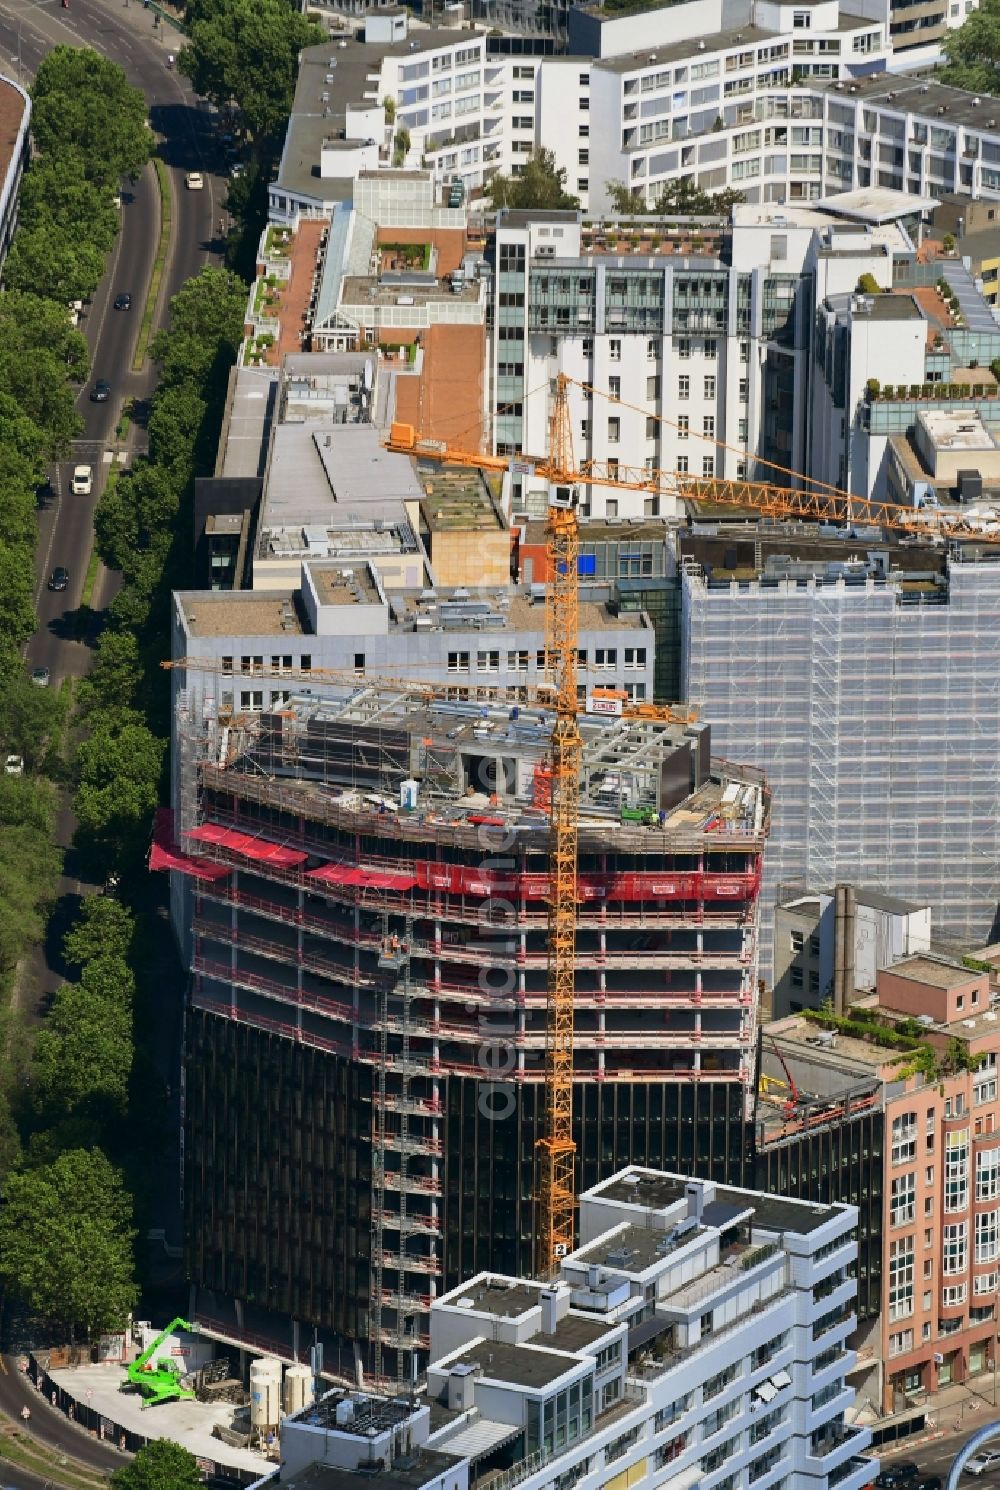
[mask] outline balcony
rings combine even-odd
[[[860,1452],[869,1446],[871,1441],[871,1429],[865,1426],[853,1426],[842,1423],[836,1423],[812,1436],[809,1453],[805,1456],[804,1468],[807,1474],[826,1477],[829,1485],[837,1483],[837,1472],[840,1468],[859,1462]]]
[[[836,1486],[843,1490],[858,1490],[872,1482],[877,1471],[877,1460],[865,1457],[852,1457],[829,1472],[826,1482],[829,1490]],[[823,1473],[822,1467],[817,1473]]]

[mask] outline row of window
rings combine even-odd
[[[599,647],[594,649],[593,660],[589,659],[588,651],[584,648],[578,649],[578,665],[583,668],[590,666],[598,670],[615,670],[618,665],[618,648]],[[500,649],[483,649],[475,653],[475,671],[483,673],[498,673],[500,669]],[[625,670],[645,669],[647,654],[645,647],[627,647],[622,650]],[[448,652],[448,671],[452,673],[470,671],[472,666],[472,654],[464,650]],[[506,651],[506,671],[527,672],[529,665],[529,651],[524,649]],[[541,671],[546,669],[546,655],[544,649],[537,649],[536,654],[536,667]]]

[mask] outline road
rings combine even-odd
[[[78,616],[90,550],[94,509],[102,491],[124,402],[138,402],[139,417],[132,433],[132,448],[143,448],[142,409],[156,382],[149,360],[138,374],[131,369],[150,274],[159,237],[159,194],[152,165],[134,186],[123,189],[122,226],[104,279],[87,308],[81,325],[91,349],[92,379],[79,391],[78,404],[84,427],[70,458],[52,471],[51,496],[40,513],[35,597],[40,626],[25,651],[28,668],[47,667],[54,688],[67,676],[81,677],[90,665],[90,638],[78,635]],[[0,0],[0,66],[28,84],[43,55],[56,45],[92,45],[123,66],[130,81],[143,91],[172,187],[174,221],[157,310],[161,319],[172,293],[209,261],[219,262],[222,245],[218,229],[226,187],[221,171],[223,158],[209,111],[198,103],[185,79],[165,65],[169,49],[177,49],[180,36],[170,27],[154,27],[152,14],[136,0],[72,0],[68,11],[55,0]],[[70,857],[45,953],[28,972],[18,993],[22,1015],[29,1018],[59,986],[63,972],[59,956],[62,937],[81,888]],[[77,462],[93,467],[94,485],[91,497],[73,497],[70,487],[72,468]],[[101,571],[90,603],[97,610],[111,597],[111,578]],[[47,590],[47,578],[57,564],[69,569],[68,588],[60,593]],[[105,378],[112,387],[108,403],[92,403],[89,395],[95,378]],[[59,842],[69,848],[74,826],[67,806],[58,819]],[[185,172],[201,171],[205,184],[202,191],[185,190]],[[115,311],[112,302],[120,291],[133,295],[132,311]]]
[[[68,676],[81,677],[90,665],[90,640],[78,635],[78,615],[90,550],[94,509],[102,491],[124,401],[137,400],[141,412],[156,383],[148,360],[138,374],[131,367],[160,230],[159,193],[152,166],[138,182],[122,191],[122,226],[106,273],[81,324],[91,350],[92,378],[79,392],[78,405],[84,428],[70,459],[51,471],[52,497],[40,512],[35,595],[40,627],[26,648],[27,667],[47,666],[53,688]],[[123,66],[131,82],[143,91],[171,182],[173,208],[172,229],[155,324],[161,324],[171,295],[208,262],[220,262],[222,243],[217,231],[226,189],[222,173],[223,156],[208,111],[199,105],[184,79],[166,66],[167,50],[178,47],[177,33],[161,37],[139,0],[72,0],[68,12],[55,0],[0,0],[0,67],[28,83],[42,58],[54,45],[92,45]],[[0,1363],[0,1413],[16,1418],[25,1400],[31,1405],[31,1434],[92,1468],[106,1469],[124,1461],[116,1449],[92,1439],[43,1403],[9,1358]],[[82,888],[69,858],[47,941],[19,988],[21,1017],[32,1018],[61,981],[60,941]],[[3,1490],[43,1490],[47,1482],[10,1464],[1,1469]],[[94,467],[94,488],[89,498],[73,497],[70,487],[71,468],[79,462]],[[67,590],[57,593],[47,590],[47,577],[55,565],[64,565],[71,573]],[[100,572],[90,605],[99,610],[111,595],[111,578]],[[67,805],[58,819],[59,843],[69,848],[75,824]],[[107,403],[93,403],[89,397],[94,378],[108,379],[112,392]],[[186,191],[183,176],[192,169],[203,173],[204,190]],[[113,298],[122,291],[132,294],[132,311],[115,311]],[[143,448],[142,412],[132,432],[131,450]]]

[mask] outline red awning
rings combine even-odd
[[[232,872],[229,866],[217,864],[211,861],[185,854],[174,842],[173,811],[167,807],[156,810],[154,821],[154,838],[149,860],[150,871],[175,870],[202,880],[215,880],[227,877]]]
[[[315,878],[326,883],[374,888],[393,889],[402,891],[412,888],[417,882],[416,875],[400,871],[382,870],[334,864],[328,864],[314,870],[307,871],[307,877]]]
[[[189,832],[186,836],[201,842],[211,843],[250,859],[284,868],[290,868],[302,864],[307,858],[307,853],[277,844],[260,837],[243,833],[209,822]]]

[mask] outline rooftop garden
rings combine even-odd
[[[802,1011],[803,1018],[819,1027],[899,1053],[891,1062],[900,1066],[898,1077],[903,1078],[919,1073],[930,1083],[957,1071],[978,1069],[982,1058],[970,1054],[964,1042],[954,1037],[949,1038],[943,1050],[929,1041],[924,1026],[915,1018],[890,1019],[879,1009],[855,1005],[846,1016],[836,1015],[829,1006],[817,1010],[807,1009]]]
[[[430,271],[432,259],[432,244],[424,243],[379,243],[380,265],[382,271],[407,270]]]
[[[975,382],[969,383],[931,382],[919,384],[880,384],[878,379],[871,378],[866,385],[866,395],[869,402],[896,401],[945,401],[949,402],[977,399],[994,399],[1000,396],[1000,389],[995,382]]]
[[[287,258],[290,254],[293,234],[292,229],[275,225],[270,225],[267,230],[265,238],[264,253],[266,258]]]

